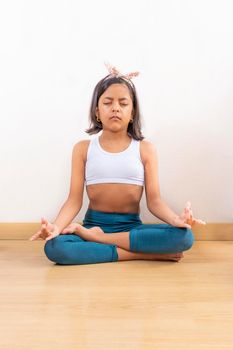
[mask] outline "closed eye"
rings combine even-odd
[[[120,104],[123,106],[127,106],[129,104]],[[112,103],[104,103],[104,105],[108,105]]]

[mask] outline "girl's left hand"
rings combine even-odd
[[[197,223],[203,225],[207,224],[203,221],[199,219],[197,219],[193,217],[193,213],[191,207],[191,203],[189,202],[187,202],[185,207],[182,213],[179,217],[175,218],[174,222],[172,225],[176,227],[183,227],[191,229],[192,226]]]

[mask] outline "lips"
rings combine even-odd
[[[121,120],[121,118],[117,116],[113,116],[109,119],[117,120]]]

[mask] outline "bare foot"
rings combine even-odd
[[[177,261],[178,262],[181,258],[185,257],[184,256],[182,252],[180,253],[175,253],[167,254],[163,254],[159,255],[159,253],[157,258],[154,259],[157,260],[173,261]]]
[[[86,228],[81,225],[78,224],[75,232],[73,233],[75,233],[85,240],[87,241],[98,242],[102,242],[102,240],[105,235],[104,231],[99,227],[93,227],[89,229]]]
[[[178,253],[162,254],[156,254],[158,253],[152,254],[154,253],[150,254],[149,260],[150,258],[150,260],[167,261],[174,261],[178,262],[180,259],[184,257],[183,252]]]

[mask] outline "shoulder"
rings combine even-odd
[[[144,139],[141,141],[140,140],[141,147],[148,150],[155,149],[155,146],[151,141]]]
[[[76,148],[84,148],[89,145],[89,144],[91,140],[89,139],[90,140],[84,139],[86,140],[81,140],[75,143],[74,146]]]
[[[153,158],[157,158],[157,151],[155,146],[151,141],[143,139],[144,140],[140,141],[140,152],[142,160],[144,164],[144,165]]]
[[[88,140],[84,139],[86,140],[81,140],[75,143],[73,147],[73,153],[82,155],[83,159],[86,160],[86,158],[88,147],[90,143],[91,140],[90,139]]]

